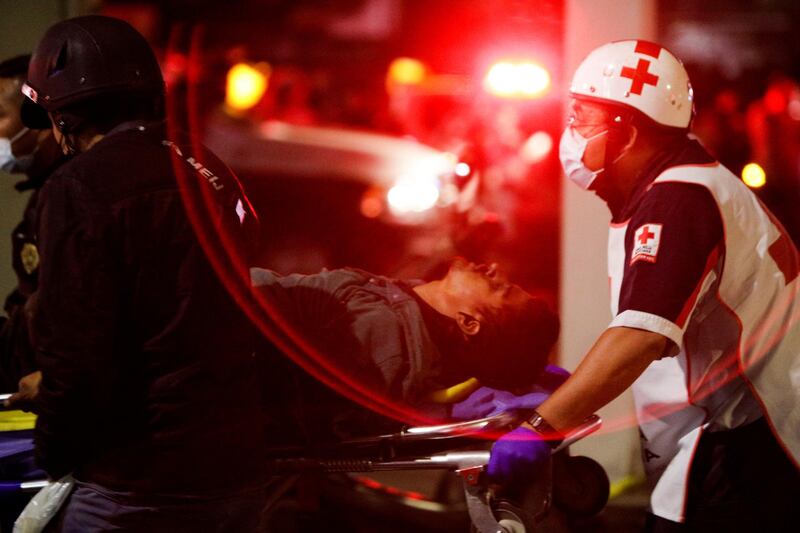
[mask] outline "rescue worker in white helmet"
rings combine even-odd
[[[50,27],[33,53],[23,93],[50,115],[55,139],[72,158],[50,177],[40,192],[38,229],[40,261],[39,286],[30,329],[42,380],[32,406],[38,414],[35,437],[37,463],[54,479],[72,472],[77,485],[52,531],[255,531],[265,496],[261,471],[263,444],[258,423],[259,402],[251,325],[228,290],[234,280],[249,288],[247,265],[240,257],[257,221],[236,178],[212,153],[167,134],[164,118],[164,85],[157,60],[143,37],[124,21],[97,15],[68,19]]]
[[[655,43],[627,39],[596,48],[580,65],[572,78],[569,121],[561,139],[560,156],[566,177],[604,200],[612,213],[608,257],[613,320],[588,352],[570,379],[536,410],[528,427],[496,442],[492,455],[495,470],[512,477],[532,472],[547,445],[544,438],[556,439],[632,385],[640,429],[645,469],[652,488],[647,531],[793,531],[797,495],[800,490],[800,307],[797,251],[779,223],[738,178],[712,158],[689,133],[693,110],[693,91],[684,67],[672,53]]]

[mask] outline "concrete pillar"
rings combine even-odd
[[[611,319],[609,303],[609,286],[606,261],[607,253],[606,244],[610,215],[604,203],[592,193],[586,192],[564,180],[562,195],[562,220],[560,306],[563,327],[561,337],[561,362],[567,369],[574,369],[599,335],[607,326]],[[629,38],[656,40],[657,0],[566,0],[565,29],[564,79],[567,86],[575,69],[588,52],[605,42]],[[573,448],[574,453],[593,457],[604,466],[613,483],[624,483],[642,473],[639,455],[638,431],[634,426],[626,429],[606,432],[587,439]],[[633,420],[633,405],[630,391],[600,411],[601,416],[608,421],[624,419]]]

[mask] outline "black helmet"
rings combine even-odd
[[[160,68],[152,50],[143,37],[133,27],[119,19],[95,15],[72,18],[58,23],[49,28],[33,53],[28,71],[28,79],[21,89],[26,96],[49,112],[57,111],[102,95],[117,93],[162,94],[164,84]]]

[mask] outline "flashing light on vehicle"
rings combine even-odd
[[[551,76],[547,69],[537,63],[530,61],[521,61],[505,60],[493,64],[488,71],[484,79],[484,87],[490,94],[503,98],[532,99],[538,98],[544,95],[551,86]]]
[[[426,77],[427,71],[425,64],[415,58],[402,57],[393,60],[389,67],[387,75],[387,82],[391,85],[395,84],[404,85],[418,85],[422,83]]]
[[[362,215],[367,218],[377,218],[384,212],[384,203],[382,197],[382,190],[376,187],[370,187],[362,196],[360,204],[360,210]]]
[[[765,185],[766,181],[766,174],[762,167],[756,163],[747,163],[742,170],[741,176],[744,183],[751,188],[759,188]]]
[[[245,63],[237,63],[227,72],[225,104],[231,109],[238,111],[244,111],[250,109],[258,103],[265,93],[268,85],[269,74],[271,69],[267,63],[260,63],[253,65]]]
[[[524,160],[531,164],[537,163],[545,158],[551,151],[554,144],[552,136],[546,132],[542,131],[537,131],[527,139],[521,149],[521,154]]]
[[[387,194],[387,199],[389,207],[393,214],[400,216],[421,213],[435,206],[439,198],[440,194],[439,189],[436,183],[424,177],[405,177],[400,179],[389,190]]]
[[[455,165],[454,172],[457,176],[462,177],[466,177],[470,175],[471,169],[470,165],[464,162],[460,162]]]

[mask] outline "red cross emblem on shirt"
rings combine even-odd
[[[663,224],[655,223],[648,223],[641,226],[635,231],[632,246],[630,263],[631,265],[638,261],[643,261],[655,264],[660,246],[660,239],[663,228]]]
[[[635,69],[630,67],[624,66],[621,71],[621,76],[631,79],[632,81],[630,92],[634,94],[641,95],[644,85],[649,85],[656,86],[659,79],[659,77],[649,72],[650,61],[645,59],[640,58]]]
[[[649,226],[644,226],[644,228],[642,228],[642,232],[638,239],[640,243],[640,244],[645,245],[651,239],[655,237],[655,234],[649,231]]]

